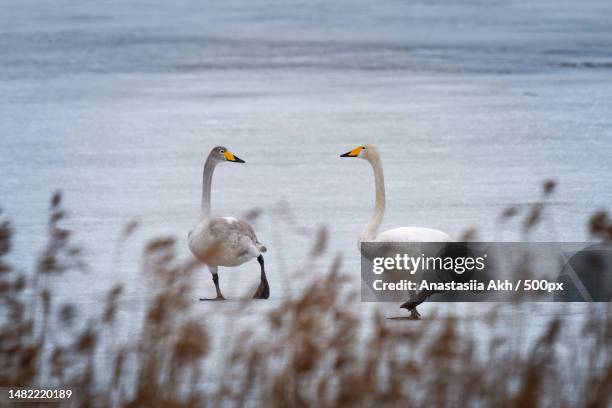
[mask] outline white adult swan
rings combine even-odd
[[[403,227],[387,230],[379,233],[377,232],[383,220],[385,209],[385,189],[382,165],[378,148],[375,145],[367,144],[355,148],[347,153],[340,155],[340,157],[355,157],[363,159],[369,162],[373,168],[375,189],[375,206],[374,211],[369,221],[363,228],[359,236],[359,244],[362,242],[453,242],[452,238],[444,232],[435,229],[416,227]],[[415,307],[425,299],[421,300],[411,299],[400,306],[401,307],[410,310],[412,319],[420,319],[420,314]]]
[[[267,299],[270,293],[264,267],[264,259],[262,253],[266,253],[266,247],[259,242],[253,229],[247,222],[231,217],[211,217],[211,183],[214,170],[218,163],[225,162],[244,163],[244,161],[236,156],[225,147],[217,146],[212,149],[204,165],[201,212],[197,223],[188,236],[189,248],[196,258],[207,266],[211,273],[217,294],[215,299],[199,299],[203,300],[225,300],[219,288],[218,267],[223,266],[232,267],[240,265],[256,257],[261,267],[260,283],[253,297],[257,299]]]

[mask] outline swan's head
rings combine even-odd
[[[216,146],[211,150],[210,157],[217,162],[226,162],[245,163],[245,161],[236,156],[229,150],[223,146]]]
[[[371,144],[365,144],[355,148],[348,152],[339,156],[342,157],[355,157],[363,159],[370,161],[378,157],[378,150],[376,146]]]

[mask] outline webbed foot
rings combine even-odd
[[[218,301],[227,300],[221,295],[219,295],[215,298],[201,298],[198,300],[203,301]]]
[[[410,320],[419,320],[421,319],[421,315],[415,308],[410,311],[411,313],[409,317]]]

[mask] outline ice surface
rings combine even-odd
[[[299,290],[290,273],[307,258],[310,239],[278,219],[274,209],[288,205],[299,226],[328,225],[332,252],[344,253],[344,269],[360,279],[356,237],[374,205],[371,169],[364,162],[337,158],[339,154],[363,142],[379,144],[384,164],[388,204],[383,228],[414,225],[441,229],[455,236],[475,225],[482,240],[520,240],[515,222],[500,230],[494,223],[499,212],[508,205],[524,206],[539,198],[541,181],[552,176],[561,183],[543,228],[529,239],[579,241],[587,238],[585,220],[594,210],[612,203],[612,74],[612,27],[609,22],[610,1],[470,2],[341,2],[230,1],[202,2],[190,0],[131,5],[121,1],[89,2],[4,0],[0,16],[0,128],[2,143],[0,204],[13,219],[18,233],[13,261],[26,267],[34,262],[34,255],[44,244],[48,200],[53,190],[63,189],[70,212],[70,226],[87,249],[92,271],[59,285],[68,296],[86,308],[98,308],[104,291],[117,279],[130,284],[121,310],[126,319],[137,320],[136,307],[146,296],[137,267],[145,239],[160,234],[176,234],[186,255],[185,239],[199,208],[202,163],[212,145],[225,144],[248,164],[219,166],[213,181],[213,211],[223,216],[240,216],[253,207],[265,210],[255,225],[260,240],[268,247],[267,262],[273,305],[288,283]],[[259,280],[256,262],[220,272],[225,296],[235,299],[249,292]],[[117,238],[123,224],[137,217],[143,228],[118,250]],[[209,274],[204,269],[195,287],[201,296],[214,294]],[[223,323],[211,312],[218,304],[201,306],[212,329]],[[396,305],[384,305],[385,314],[397,315]],[[248,319],[256,322],[259,310],[252,310]]]

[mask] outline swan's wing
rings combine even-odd
[[[416,227],[402,227],[385,231],[378,234],[375,239],[376,242],[452,242],[453,240],[450,236],[443,232],[435,229]]]
[[[230,217],[217,217],[203,220],[195,226],[189,237],[189,247],[194,255],[203,262],[211,265],[222,266],[237,266],[266,251],[265,246],[258,242],[257,238],[253,229],[247,222]]]
[[[421,253],[420,242],[451,242],[454,240],[444,232],[435,229],[416,227],[401,227],[381,232],[375,239],[376,242],[401,243],[399,242],[408,243],[401,246],[412,256],[417,256]],[[393,248],[389,248],[389,252],[385,254],[385,248],[378,248],[376,256],[393,256],[395,252]],[[386,272],[394,279],[401,279],[405,277],[403,272],[392,270]],[[409,302],[420,299],[415,291],[409,291]]]
[[[218,239],[223,241],[247,244],[252,244],[261,252],[266,252],[266,247],[258,241],[256,234],[250,224],[243,220],[232,217],[217,217],[209,220],[208,229],[213,239]]]
[[[232,217],[217,217],[209,220],[208,227],[210,232],[215,238],[222,239],[226,239],[232,236],[240,236],[249,238],[254,243],[258,241],[255,233],[251,226],[245,221]]]

